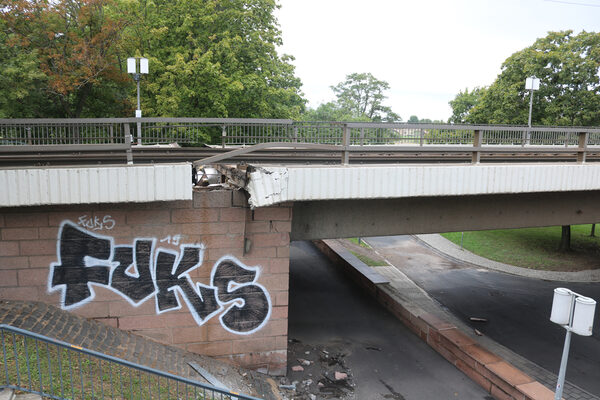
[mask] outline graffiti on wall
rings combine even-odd
[[[78,225],[93,231],[104,230],[111,230],[116,226],[116,222],[110,215],[106,215],[101,218],[97,216],[82,215],[78,219]]]
[[[180,246],[178,251],[161,247],[156,238],[136,238],[131,245],[114,245],[114,238],[90,231],[70,221],[64,221],[59,228],[57,247],[57,262],[51,264],[48,282],[48,291],[61,291],[61,308],[70,309],[79,307],[93,300],[95,296],[94,286],[106,287],[124,297],[134,308],[154,298],[156,314],[182,309],[184,302],[197,324],[201,325],[218,314],[223,328],[235,334],[249,334],[261,329],[270,317],[271,303],[268,291],[257,282],[260,271],[259,267],[248,267],[233,256],[224,256],[215,263],[210,273],[210,285],[195,282],[189,274],[202,266],[205,248],[203,244],[179,244],[180,234],[175,242],[169,238],[168,242]]]

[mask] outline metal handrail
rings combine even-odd
[[[0,324],[0,337],[2,348],[3,362],[0,368],[0,389],[5,388],[27,392],[54,399],[78,399],[118,398],[141,399],[179,399],[260,400],[257,398],[239,394],[132,362],[84,348],[5,324]]]
[[[266,145],[254,148],[270,148],[273,143],[303,144],[305,148],[334,150],[342,152],[342,163],[348,163],[350,154],[356,151],[430,152],[435,151],[455,153],[467,151],[473,153],[473,161],[479,163],[481,152],[495,153],[522,152],[517,146],[529,152],[542,153],[576,153],[578,162],[584,162],[588,150],[597,150],[600,145],[600,127],[579,127],[447,124],[335,122],[320,122],[294,121],[286,119],[186,118],[101,118],[91,119],[0,119],[0,153],[15,153],[21,148],[43,152],[74,151],[74,146],[89,146],[79,151],[94,151],[93,147],[105,146],[116,151],[125,149],[128,162],[132,162],[132,145],[169,143],[192,144],[203,144],[209,141],[224,148],[232,147]],[[323,146],[338,146],[331,149]]]

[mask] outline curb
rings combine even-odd
[[[501,400],[509,399],[522,400],[554,400],[554,392],[480,345],[474,340],[462,332],[455,326],[409,302],[398,293],[390,283],[376,283],[361,272],[367,266],[359,260],[348,257],[341,245],[331,240],[318,240],[313,242],[335,265],[341,268],[358,284],[369,292],[377,301],[391,312],[406,326],[447,360],[495,398]]]

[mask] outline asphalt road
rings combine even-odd
[[[295,242],[291,244],[290,271],[289,338],[321,347],[343,348],[346,365],[351,371],[355,385],[354,399],[491,399],[487,393],[439,355],[405,327],[391,314],[355,285],[309,242]]]
[[[558,373],[565,335],[564,329],[549,321],[554,287],[565,287],[600,301],[600,283],[565,283],[539,280],[514,276],[492,271],[464,266],[445,259],[419,244],[409,236],[377,237],[365,239],[381,254],[439,302],[467,324],[479,330],[499,343],[550,371]],[[566,379],[595,395],[600,395],[600,330],[597,309],[594,327],[594,334],[590,337],[572,336]],[[472,316],[486,318],[488,323],[474,323],[468,319]]]

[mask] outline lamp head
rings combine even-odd
[[[130,74],[135,74],[136,72],[136,58],[131,58],[131,57],[127,59],[127,72]]]

